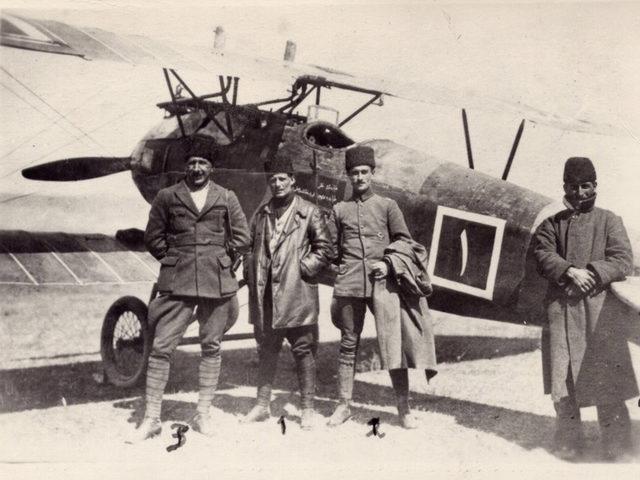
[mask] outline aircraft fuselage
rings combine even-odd
[[[432,307],[469,316],[533,323],[538,323],[542,317],[540,311],[546,283],[537,273],[530,249],[532,234],[539,222],[559,209],[549,198],[526,189],[450,162],[442,162],[423,153],[387,140],[364,141],[376,151],[377,167],[374,179],[375,192],[397,200],[413,236],[430,251],[430,275],[436,291],[430,300]],[[264,161],[272,155],[292,158],[296,172],[298,193],[328,212],[332,203],[350,198],[351,190],[344,168],[344,150],[354,142],[336,127],[325,122],[281,122],[277,124],[250,124],[244,126],[241,151],[232,144],[220,146],[211,140],[216,167],[214,171],[215,181],[236,192],[249,219],[259,204],[268,198],[263,166]],[[154,128],[133,151],[132,172],[134,181],[145,199],[150,202],[159,190],[178,181],[183,175],[185,153],[191,146],[190,140],[181,138],[176,129],[167,131],[167,124]],[[195,112],[190,120],[194,125],[200,120]]]

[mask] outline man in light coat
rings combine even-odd
[[[594,206],[596,197],[596,173],[591,160],[583,157],[574,157],[567,160],[564,171],[565,210],[545,220],[537,230],[535,238],[535,254],[541,274],[549,280],[546,303],[548,321],[543,330],[543,369],[546,393],[551,393],[557,415],[555,442],[558,455],[571,460],[579,456],[584,444],[580,414],[580,407],[596,406],[602,435],[603,455],[609,459],[628,453],[631,448],[630,417],[624,401],[639,394],[627,343],[627,325],[634,320],[627,309],[610,291],[611,282],[623,280],[632,270],[633,264],[630,243],[621,219],[611,212]]]
[[[252,250],[244,259],[245,275],[249,288],[250,321],[253,325],[259,353],[257,403],[244,418],[244,422],[262,421],[270,417],[271,388],[275,377],[279,353],[285,337],[289,343],[296,363],[302,405],[301,428],[308,431],[313,426],[316,379],[315,355],[317,350],[319,301],[318,287],[314,277],[328,265],[330,253],[329,235],[321,212],[316,206],[297,195],[294,190],[295,181],[291,161],[286,159],[275,159],[265,165],[272,198],[259,207],[251,223]]]
[[[144,420],[127,442],[135,443],[158,435],[161,431],[160,412],[163,393],[169,376],[170,358],[189,325],[196,317],[199,323],[202,355],[199,367],[199,396],[196,415],[192,424],[194,430],[210,437],[215,430],[208,413],[217,386],[221,363],[221,343],[223,335],[236,321],[239,309],[236,294],[238,285],[232,270],[232,256],[246,252],[249,246],[249,232],[245,216],[235,194],[211,181],[212,162],[203,156],[191,155],[186,161],[186,178],[175,185],[161,190],[153,201],[145,234],[145,244],[152,255],[160,261],[161,267],[157,283],[158,295],[149,305],[148,321],[155,326],[155,333],[147,370]]]

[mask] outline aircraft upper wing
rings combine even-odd
[[[14,231],[0,231],[0,284],[37,285],[74,285],[152,283],[156,280],[159,270],[159,263],[140,245],[129,244],[105,235]]]
[[[582,119],[571,118],[540,110],[523,103],[485,97],[469,91],[456,91],[443,86],[429,85],[422,82],[405,83],[393,82],[376,78],[356,76],[329,68],[246,56],[224,52],[216,52],[206,48],[163,43],[138,35],[116,34],[97,28],[79,27],[56,21],[31,18],[26,16],[3,13],[1,20],[0,45],[54,54],[73,55],[85,60],[103,60],[129,63],[133,65],[148,64],[170,68],[212,72],[216,75],[255,76],[291,83],[301,76],[315,76],[337,83],[347,84],[397,97],[419,102],[463,108],[475,108],[486,111],[512,113],[532,122],[564,130],[607,135],[629,135],[625,130],[609,124]]]
[[[618,298],[630,307],[637,313],[640,314],[640,277],[636,276],[637,277],[628,277],[625,281],[617,282],[613,282],[611,285],[611,289]]]

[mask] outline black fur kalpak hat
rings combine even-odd
[[[293,164],[290,158],[284,157],[276,157],[264,163],[264,167],[265,171],[269,176],[277,173],[286,173],[293,176],[294,170]]]
[[[593,164],[589,158],[583,157],[572,157],[566,160],[564,169],[563,180],[565,183],[574,184],[578,184],[586,182],[596,182],[596,172]]]
[[[185,159],[187,162],[190,158],[197,157],[207,160],[214,166],[217,153],[213,142],[208,138],[198,135],[193,135],[195,136],[185,138],[183,143],[181,140],[179,144],[181,148],[185,149]]]
[[[370,166],[373,170],[376,166],[375,162],[374,151],[371,147],[365,146],[357,146],[346,150],[345,158],[345,168],[348,173],[353,167],[365,165]]]

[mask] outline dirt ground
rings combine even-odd
[[[213,411],[218,433],[211,440],[188,430],[184,447],[169,453],[165,448],[175,442],[173,423],[188,424],[196,409],[198,346],[181,347],[175,355],[162,413],[163,431],[160,437],[137,446],[126,445],[123,440],[143,415],[142,388],[121,389],[101,383],[98,349],[101,316],[124,287],[96,286],[78,292],[30,291],[1,285],[0,296],[14,300],[1,306],[0,332],[3,344],[0,360],[0,468],[13,474],[44,470],[50,473],[60,470],[68,478],[87,470],[94,476],[143,477],[157,471],[161,476],[189,472],[221,473],[224,477],[271,476],[324,476],[325,472],[355,476],[378,472],[400,478],[415,478],[429,472],[455,477],[468,474],[512,477],[534,472],[577,473],[588,467],[591,474],[600,468],[598,431],[594,408],[583,410],[589,447],[581,465],[568,464],[555,457],[551,451],[554,416],[551,400],[542,393],[538,328],[469,319],[434,312],[440,373],[428,384],[422,372],[411,371],[412,404],[420,421],[420,429],[406,432],[397,423],[392,390],[387,373],[376,369],[376,346],[369,320],[361,348],[355,390],[355,417],[335,430],[324,425],[336,404],[335,384],[338,333],[323,310],[320,329],[322,342],[318,358],[318,394],[316,428],[311,432],[300,431],[296,377],[289,351],[282,351],[270,421],[252,425],[240,425],[238,419],[252,407],[256,382],[255,353],[252,341],[229,342],[224,345],[222,376]],[[636,398],[627,403],[632,413],[634,434],[640,441],[640,409]],[[374,417],[380,418],[382,437],[373,437],[367,422]],[[148,286],[126,290],[146,299]],[[640,364],[640,348],[631,344],[636,370]],[[632,464],[605,467],[637,470],[640,455]],[[328,306],[331,290],[322,288],[321,303]],[[233,332],[248,331],[245,319],[241,318]],[[286,434],[282,434],[278,418],[285,416]]]

